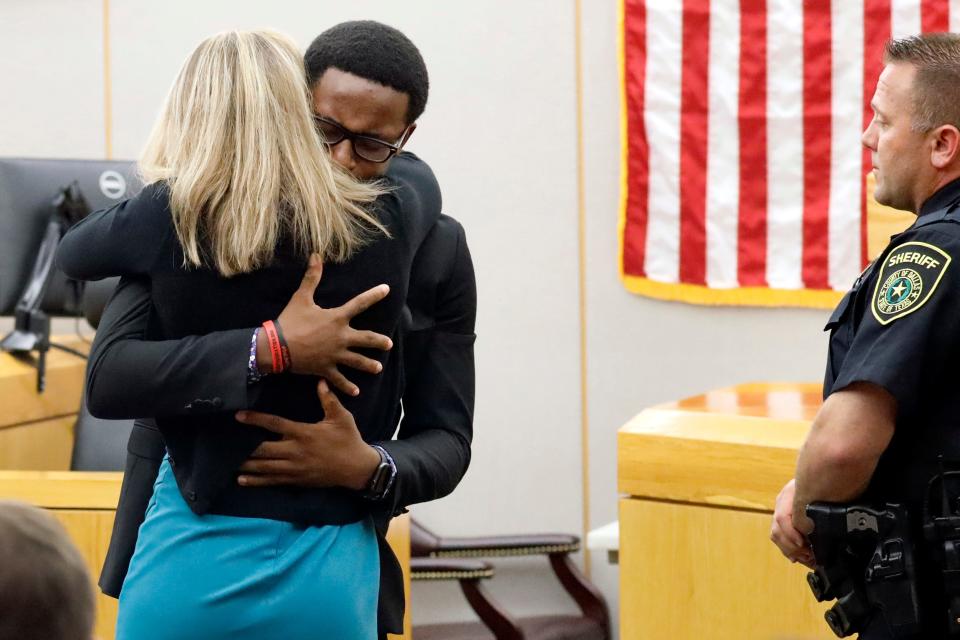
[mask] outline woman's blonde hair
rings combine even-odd
[[[289,232],[304,255],[319,253],[325,260],[343,261],[367,240],[373,228],[387,230],[362,207],[383,192],[378,186],[360,182],[333,165],[315,127],[301,55],[294,43],[286,37],[269,31],[231,32],[215,35],[202,42],[185,62],[170,92],[140,160],[139,169],[145,182],[168,181],[173,220],[187,265],[209,264],[225,277],[252,271],[271,262],[281,233]]]

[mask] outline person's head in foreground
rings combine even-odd
[[[94,592],[91,579],[80,553],[69,539],[63,527],[49,514],[28,504],[9,500],[0,500],[0,640],[88,640],[92,638],[95,614]]]
[[[328,142],[333,160],[362,180],[383,175],[391,159],[409,139],[416,127],[416,122],[425,109],[429,88],[427,69],[419,50],[402,32],[382,23],[367,20],[341,23],[323,32],[311,44],[303,57],[318,125]]]
[[[318,252],[325,261],[342,262],[364,243],[372,228],[384,229],[363,207],[381,193],[375,186],[359,182],[332,164],[313,117],[301,53],[288,37],[267,31],[230,32],[215,35],[203,41],[187,59],[170,91],[139,163],[145,182],[168,181],[174,223],[187,264],[212,266],[224,276],[250,272],[272,260],[277,243],[285,232],[292,236],[303,256]]]
[[[960,176],[960,34],[933,33],[889,41],[886,47],[884,59],[885,64],[871,103],[875,116],[861,138],[871,153],[876,181],[875,199],[880,203],[899,209],[918,212],[924,201],[940,188]]]

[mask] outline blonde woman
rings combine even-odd
[[[273,322],[297,289],[309,260],[325,263],[314,297],[320,307],[336,307],[372,288],[387,285],[391,294],[353,320],[353,327],[397,336],[413,256],[440,208],[437,184],[422,162],[402,179],[375,186],[359,183],[332,167],[313,123],[299,51],[285,37],[265,32],[231,32],[206,39],[188,59],[173,86],[140,164],[148,186],[134,199],[89,217],[65,236],[58,257],[68,275],[85,280],[117,275],[150,279],[153,310],[151,340],[174,339],[226,330],[246,331],[254,353],[259,327],[279,342],[283,334]],[[121,593],[117,638],[376,638],[380,531],[374,532],[370,516],[375,504],[358,491],[341,488],[242,487],[236,483],[236,469],[270,434],[219,411],[218,398],[191,401],[189,418],[157,418],[168,449]],[[369,454],[367,443],[390,437],[403,382],[398,353],[370,352],[383,365],[380,374],[357,373],[361,396],[339,399],[312,375],[269,375],[249,385],[252,409],[303,422],[316,422],[332,415],[356,421],[357,441],[344,440],[344,455]],[[246,375],[244,361],[210,375]],[[290,364],[278,348],[272,372],[282,374]]]

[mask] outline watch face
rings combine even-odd
[[[375,471],[370,483],[368,490],[369,494],[377,495],[381,494],[384,490],[388,481],[391,469],[389,463],[382,461]]]

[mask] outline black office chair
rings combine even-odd
[[[84,384],[80,409],[74,431],[74,444],[71,459],[71,471],[124,471],[127,454],[127,445],[134,420],[105,420],[91,416],[86,406],[86,389]],[[83,309],[85,318],[94,328],[98,327],[103,311],[119,279],[110,279],[102,281],[89,283],[85,289],[83,297]]]

